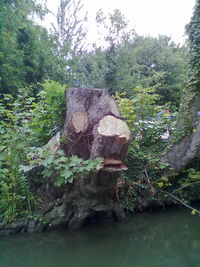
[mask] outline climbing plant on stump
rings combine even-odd
[[[193,16],[191,20],[186,29],[189,39],[189,69],[187,85],[183,93],[179,113],[180,113],[177,125],[177,127],[171,147],[166,151],[163,157],[163,160],[169,163],[173,169],[173,174],[178,174],[182,170],[195,158],[200,147],[200,119],[198,111],[200,110],[200,0],[197,0],[196,3]]]
[[[191,133],[187,131],[193,129],[193,125],[196,121],[198,115],[196,111],[200,110],[199,109],[200,99],[200,1],[198,0],[195,7],[194,14],[190,22],[186,27],[186,31],[188,35],[189,39],[189,67],[189,71],[188,75],[187,86],[184,90],[180,107],[180,118],[178,131],[179,130],[180,132],[181,126],[183,131],[184,136],[189,133]]]

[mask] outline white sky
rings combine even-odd
[[[82,0],[82,4],[84,5],[84,9],[88,11],[89,33],[89,42],[95,42],[96,36],[95,19],[95,15],[98,10],[101,9],[107,14],[111,12],[115,9],[120,9],[121,11],[129,22],[129,28],[134,28],[137,34],[142,35],[158,36],[159,34],[171,36],[172,40],[178,43],[183,43],[184,37],[184,29],[185,25],[189,22],[192,15],[194,4],[195,6],[195,0]],[[47,7],[56,14],[59,0],[47,0]],[[46,25],[53,21],[53,16],[48,16],[46,20]]]

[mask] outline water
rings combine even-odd
[[[188,210],[172,209],[165,212],[158,212],[138,214],[133,217],[128,223],[117,223],[88,226],[78,231],[72,231],[62,230],[38,234],[28,234],[0,237],[0,267],[84,267],[200,267],[200,216],[192,216]]]

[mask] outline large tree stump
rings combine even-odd
[[[85,159],[94,159],[101,156],[104,160],[103,168],[97,173],[75,179],[74,183],[65,185],[58,189],[54,188],[55,195],[50,200],[63,199],[61,206],[54,208],[55,212],[47,213],[46,217],[53,227],[57,227],[60,221],[64,225],[73,228],[79,227],[86,222],[97,220],[112,220],[114,219],[121,220],[126,217],[124,211],[120,206],[116,197],[115,191],[117,186],[117,179],[121,176],[121,171],[126,169],[124,162],[127,152],[128,146],[131,140],[131,133],[125,121],[120,117],[120,113],[114,100],[105,89],[91,89],[69,88],[66,93],[67,101],[67,107],[66,118],[63,130],[61,134],[62,143],[61,148],[65,150],[67,156],[75,155]],[[49,142],[49,146],[54,151],[58,149],[59,145],[58,138],[60,134],[58,134]],[[50,214],[56,214],[62,210],[62,214],[55,217]]]

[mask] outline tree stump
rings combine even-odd
[[[131,140],[131,133],[125,121],[120,117],[120,113],[114,100],[105,89],[91,89],[69,88],[66,93],[67,101],[67,109],[64,127],[61,133],[61,137],[62,143],[61,148],[65,151],[67,156],[77,155],[79,157],[86,159],[94,159],[97,157],[103,157],[103,168],[97,173],[89,175],[86,177],[80,177],[71,184],[64,185],[61,189],[59,193],[57,191],[57,198],[63,199],[62,208],[58,208],[62,210],[62,224],[72,228],[77,228],[87,222],[91,222],[97,220],[114,220],[112,219],[122,220],[126,218],[124,211],[120,206],[116,197],[115,192],[117,185],[117,179],[121,176],[121,171],[127,169],[124,162],[127,152],[128,146]],[[54,149],[58,149],[58,133],[54,140],[48,144]],[[51,226],[58,225],[58,221],[55,217],[50,219]],[[48,214],[47,219],[49,220]]]

